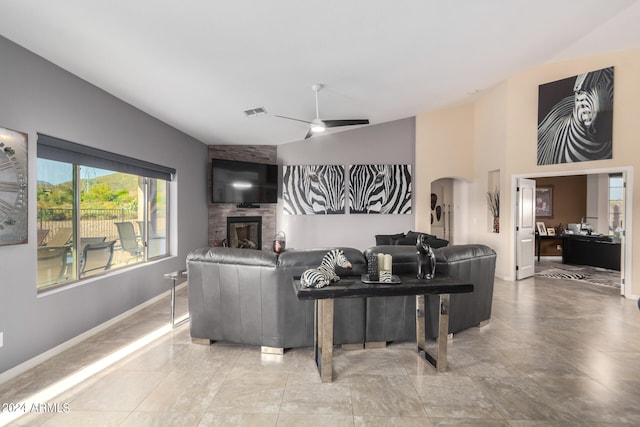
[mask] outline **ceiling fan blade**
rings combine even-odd
[[[343,120],[322,120],[327,128],[334,127],[344,126],[359,125],[364,125],[369,124],[369,119],[345,119]]]
[[[309,129],[305,137],[304,138],[304,139],[308,139],[309,138],[314,134],[311,130],[312,129]]]
[[[311,121],[303,120],[290,117],[283,116],[277,115],[273,115],[276,117],[282,118],[285,119],[297,121],[309,124],[311,124]]]

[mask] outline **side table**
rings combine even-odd
[[[169,273],[164,274],[164,278],[170,279],[172,280],[171,295],[171,323],[173,328],[174,328],[189,320],[189,316],[181,320],[177,324],[175,321],[175,293],[176,289],[177,281],[181,279],[188,279],[187,270],[180,270]]]
[[[334,298],[363,298],[385,296],[416,296],[416,329],[417,353],[424,360],[432,365],[439,373],[447,370],[447,344],[449,313],[449,294],[473,292],[474,284],[443,276],[437,276],[432,279],[418,279],[414,276],[408,275],[400,275],[401,282],[394,284],[379,283],[375,284],[364,283],[360,280],[345,278],[335,284],[321,288],[304,288],[297,277],[292,280],[295,293],[298,300],[315,300],[314,321],[314,356],[322,383],[332,382]],[[440,299],[439,326],[436,353],[432,354],[426,349],[425,328],[425,295],[439,295]]]

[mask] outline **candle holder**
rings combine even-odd
[[[392,281],[392,272],[389,270],[381,270],[379,273],[379,281],[382,282],[387,283],[391,283]]]
[[[279,254],[285,251],[286,241],[285,233],[281,231],[282,232],[278,232],[274,238],[273,243],[273,251],[277,254]]]
[[[368,280],[375,281],[379,281],[379,269],[378,258],[377,254],[369,254],[367,262],[367,270]]]

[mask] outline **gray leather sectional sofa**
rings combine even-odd
[[[216,247],[193,250],[187,257],[189,289],[190,332],[194,342],[206,342],[219,341],[263,346],[263,350],[313,346],[313,301],[297,301],[292,285],[292,277],[301,275],[304,270],[318,266],[328,249],[300,250],[289,250],[279,255],[264,251]],[[361,345],[368,342],[415,341],[415,297],[337,298],[334,310],[334,344],[350,344]],[[490,320],[496,255],[492,249],[482,245],[459,245],[435,249],[437,264],[436,274],[444,274],[474,282],[474,293],[451,295],[449,332],[455,333]],[[393,254],[393,274],[416,273],[415,248],[410,246],[375,246],[363,252],[352,248],[341,248],[354,267],[350,270],[339,268],[335,271],[341,277],[359,277],[366,272],[366,254],[380,252]],[[437,330],[438,300],[430,297],[428,307],[427,336],[435,338]]]

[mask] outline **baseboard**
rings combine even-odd
[[[387,346],[387,342],[385,341],[382,341],[378,342],[365,342],[365,349],[375,349],[384,348]]]
[[[0,374],[0,385],[37,366],[55,356],[67,350],[81,342],[105,330],[130,316],[170,295],[171,291],[168,290],[111,319],[46,351]],[[176,290],[180,289],[188,285],[188,281],[176,286]],[[170,322],[169,317],[166,321]]]
[[[364,348],[363,343],[354,343],[350,344],[342,344],[341,347],[343,351],[349,351],[360,350]]]

